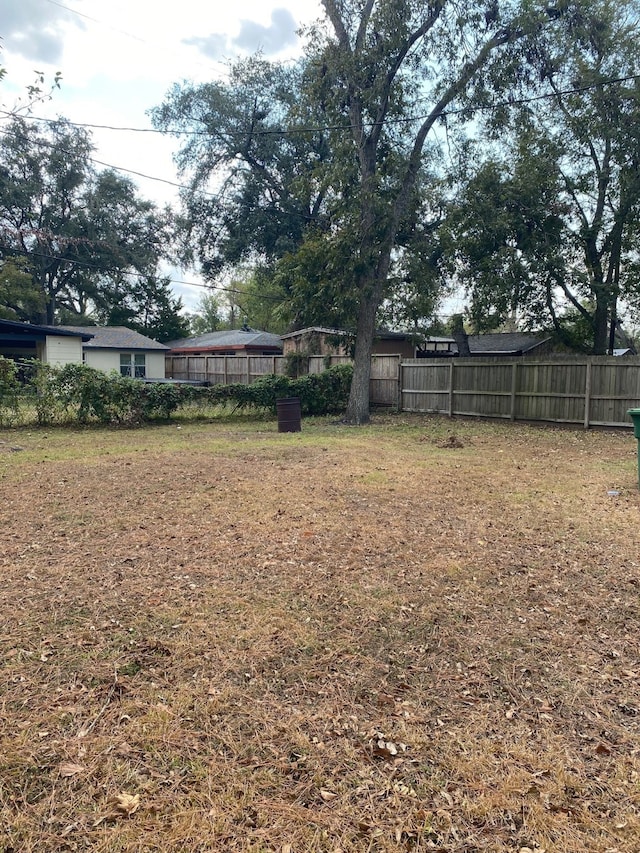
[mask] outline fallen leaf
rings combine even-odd
[[[391,759],[398,755],[398,748],[395,743],[379,739],[373,749],[373,755],[380,758]]]
[[[120,793],[114,798],[113,803],[114,809],[119,813],[123,815],[130,816],[136,812],[140,805],[140,798],[139,794],[133,795],[126,793]]]
[[[595,750],[596,754],[601,755],[610,755],[612,750],[605,744],[601,742],[596,746]]]
[[[75,763],[68,762],[60,764],[59,770],[61,777],[72,777],[79,774],[83,773],[87,769],[83,766]]]
[[[338,795],[334,792],[330,791],[326,789],[320,789],[320,796],[324,802],[329,802],[337,798]]]

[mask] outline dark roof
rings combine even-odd
[[[168,346],[173,350],[205,350],[255,348],[261,348],[282,349],[282,342],[279,335],[252,329],[233,330],[213,332],[190,338],[168,342]]]
[[[88,327],[62,326],[58,328],[70,330],[74,329],[93,336],[91,340],[85,344],[85,348],[94,349],[143,350],[168,350],[167,346],[126,327],[121,326],[105,327],[92,326]]]
[[[517,354],[529,351],[550,340],[550,338],[542,338],[535,334],[517,333],[498,333],[468,336],[468,340],[470,352],[475,355],[482,354],[490,355],[495,354]]]
[[[22,335],[35,335],[33,334],[77,337],[81,337],[83,341],[88,341],[92,335],[91,332],[81,328],[56,326],[37,324],[33,324],[24,322],[0,319],[0,331],[19,336]]]

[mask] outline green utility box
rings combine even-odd
[[[640,487],[640,408],[628,409],[628,414],[632,420],[634,429],[634,435],[638,442],[638,473],[639,489]]]

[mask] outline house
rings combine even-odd
[[[283,348],[282,340],[279,335],[257,330],[244,326],[242,329],[212,332],[190,338],[168,342],[167,348],[170,355],[281,355]]]
[[[0,355],[15,360],[37,359],[45,363],[57,366],[69,363],[83,363],[83,346],[91,340],[93,333],[88,330],[70,327],[59,327],[0,319]]]
[[[281,336],[284,356],[290,353],[302,353],[308,355],[349,355],[354,337],[352,333],[342,330],[317,326],[302,329],[287,333]],[[372,352],[376,355],[400,355],[404,358],[416,358],[415,334],[404,332],[397,332],[386,330],[378,330],[375,335]]]
[[[75,330],[88,338],[82,345],[82,359],[86,365],[107,372],[116,371],[126,377],[146,379],[165,379],[165,355],[170,350],[167,346],[126,327],[119,326],[109,327],[83,327],[61,326],[54,328],[67,331]]]
[[[371,353],[375,355],[398,354],[404,359],[453,357],[458,355],[458,347],[453,337],[422,337],[413,332],[401,332],[385,330],[377,330]],[[548,353],[551,348],[551,338],[527,333],[498,333],[479,335],[469,335],[468,339],[471,355],[475,357],[516,356]],[[282,335],[283,354],[300,353],[311,355],[345,355],[350,353],[353,335],[347,331],[317,326],[301,329]]]
[[[477,335],[468,335],[467,338],[471,357],[507,357],[541,355],[549,353],[552,349],[552,338],[529,333],[492,333]],[[458,355],[458,347],[454,337],[428,337],[419,347],[418,358],[427,358],[450,357]]]
[[[467,336],[472,357],[488,357],[503,356],[507,357],[520,356],[543,355],[552,351],[553,339],[549,336],[544,337],[531,333],[496,333]]]

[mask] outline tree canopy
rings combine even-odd
[[[62,311],[66,322],[106,316],[122,307],[124,297],[135,302],[149,282],[156,282],[156,296],[162,296],[162,288],[157,286],[157,269],[161,258],[167,254],[170,237],[168,217],[151,203],[139,197],[132,182],[110,170],[96,171],[91,159],[92,143],[87,132],[62,120],[46,125],[14,117],[4,128],[0,141],[0,261],[3,273],[0,288],[0,303],[4,310],[26,320],[54,323]],[[22,283],[20,293],[11,285],[19,271]],[[174,314],[180,307],[179,303],[169,301],[164,304]],[[25,291],[26,275],[31,282]]]
[[[489,319],[502,320],[512,311],[531,323],[550,323],[561,338],[571,345],[577,318],[586,332],[585,347],[599,355],[612,348],[620,299],[630,306],[639,300],[637,243],[640,236],[640,34],[637,2],[610,3],[606,0],[597,0],[571,10],[565,22],[547,28],[535,43],[541,78],[539,89],[544,98],[509,107],[506,114],[494,115],[485,125],[485,134],[498,140],[462,192],[451,226],[454,264],[472,299],[472,314],[479,327]]]
[[[308,31],[305,59],[294,69],[256,59],[233,66],[229,82],[175,88],[153,115],[157,127],[191,134],[176,157],[191,185],[184,197],[186,246],[208,271],[250,255],[275,262],[274,273],[295,318],[322,316],[327,320],[351,320],[356,330],[354,377],[346,419],[359,424],[368,420],[370,355],[380,307],[402,306],[401,293],[410,317],[414,295],[423,298],[423,311],[434,304],[441,250],[433,226],[440,216],[441,147],[433,131],[448,132],[497,99],[540,85],[543,34],[548,26],[560,27],[580,13],[581,0],[564,0],[560,3],[486,1],[464,7],[452,0],[323,0],[324,18]]]

